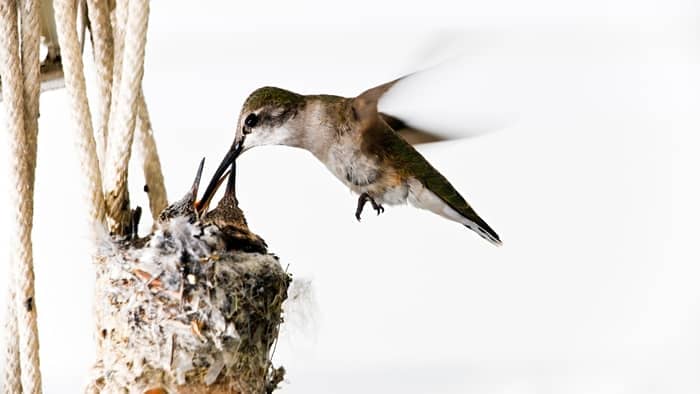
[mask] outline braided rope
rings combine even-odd
[[[7,284],[6,317],[4,328],[5,332],[4,339],[4,361],[3,392],[7,394],[22,392],[19,340],[19,331],[16,310],[15,273],[17,264],[14,260],[14,254],[8,254]],[[4,67],[0,70],[0,79],[7,81],[9,72],[3,64],[12,60],[9,55],[12,37],[7,32],[7,28],[16,30],[16,26],[12,26],[11,21],[16,21],[16,10],[14,2],[2,1],[0,5],[0,53],[0,59],[6,59],[2,62]],[[10,92],[4,93],[5,88],[2,93],[9,96]],[[7,124],[9,129],[11,125]]]
[[[7,295],[6,304],[6,319],[4,325],[4,345],[5,347],[3,364],[4,368],[3,381],[2,385],[4,394],[22,393],[21,378],[21,370],[19,357],[19,339],[15,306],[15,287],[12,283],[12,278],[14,277],[15,265],[14,261],[9,260]]]
[[[114,29],[109,20],[109,5],[105,1],[95,0],[88,0],[88,9],[93,28],[95,51],[95,59],[103,64],[97,66],[100,80],[109,80],[109,85],[102,85],[100,89],[101,103],[102,108],[110,108],[103,111],[99,126],[105,130],[98,133],[98,137],[104,138],[103,147],[107,147],[107,136],[109,135],[110,119],[112,120],[112,128],[116,127],[115,115],[117,98],[123,61],[124,33],[124,23],[127,17],[128,8],[126,2],[119,3],[114,14]],[[150,210],[154,219],[167,205],[167,199],[162,172],[148,111],[143,95],[141,90],[137,103],[136,144],[132,148],[137,148],[137,153],[141,160],[144,176],[149,189],[149,200]],[[105,172],[104,163],[105,149],[103,148],[101,161],[103,173]],[[111,62],[103,61],[109,57]],[[109,117],[111,110],[113,117]]]
[[[113,55],[113,63],[112,72],[111,102],[106,133],[104,137],[105,141],[104,152],[102,152],[103,158],[107,154],[106,150],[109,132],[115,128],[118,97],[119,88],[121,80],[121,73],[123,61],[124,31],[124,25],[127,19],[128,5],[128,0],[123,0],[114,5],[114,10],[111,14],[110,21],[112,29]]]
[[[160,163],[141,86],[149,8],[147,0],[119,1],[116,5],[110,0],[87,0],[87,7],[92,26],[93,43],[99,92],[97,134],[93,132],[85,85],[81,50],[76,29],[77,3],[73,0],[55,0],[54,7],[59,44],[61,48],[66,89],[72,109],[77,155],[84,171],[85,197],[92,231],[98,231],[93,225],[105,224],[105,208],[109,206],[109,219],[120,224],[125,223],[123,215],[128,203],[127,178],[134,133],[137,125],[137,144],[146,181],[149,186],[149,202],[154,218],[168,204]],[[15,247],[10,256],[7,311],[5,326],[6,341],[3,386],[5,393],[40,393],[41,389],[31,233],[33,221],[33,200],[37,147],[40,84],[39,49],[40,34],[38,0],[0,0],[0,68],[10,141],[10,185],[10,202],[14,208],[10,224],[10,244]],[[109,205],[105,202],[102,185],[102,168],[106,169]],[[18,5],[21,10],[21,41],[18,36],[17,15]],[[110,26],[110,10],[115,7],[114,24]]]
[[[150,210],[154,220],[167,205],[167,199],[161,167],[152,131],[152,127],[142,88],[136,105],[138,109],[136,143],[137,154],[141,159],[144,177],[149,190],[148,194]],[[123,53],[125,37],[125,21],[129,12],[126,1],[116,3],[113,15],[114,51],[113,99],[112,103],[116,103],[121,79],[121,73],[123,61]],[[111,122],[115,122],[114,115],[117,106],[113,104]],[[109,130],[113,130],[115,126],[112,124]]]
[[[94,59],[96,67],[98,92],[97,103],[98,118],[96,128],[96,133],[95,137],[98,157],[102,172],[104,172],[104,158],[106,147],[109,123],[110,110],[112,99],[111,95],[112,89],[112,76],[114,64],[114,43],[108,6],[105,1],[97,0],[87,0],[88,15],[91,22],[91,28]]]
[[[15,311],[16,324],[9,322],[9,329],[16,329],[16,332],[8,331],[6,335],[19,337],[19,351],[21,371],[21,385],[26,393],[41,393],[41,375],[39,363],[39,346],[34,289],[33,255],[31,235],[33,212],[33,187],[36,147],[31,145],[36,143],[36,127],[32,128],[32,123],[36,123],[36,118],[30,119],[38,114],[38,97],[30,97],[25,105],[25,96],[38,95],[38,73],[31,74],[32,65],[26,77],[22,77],[17,20],[17,3],[12,0],[1,0],[0,5],[0,60],[0,77],[3,81],[3,97],[7,114],[7,127],[9,135],[10,186],[9,201],[13,209],[9,224],[10,244],[14,246],[10,256],[10,264],[15,264],[17,268],[10,280],[10,286],[14,286],[15,294],[9,301],[15,303]],[[28,40],[23,51],[28,58],[24,61],[31,62],[35,56],[38,62],[38,48],[34,49],[31,44],[38,35],[38,16],[36,7],[31,3],[23,3],[21,16],[23,21],[23,36]],[[16,373],[16,364],[10,360],[10,369]],[[16,355],[16,349],[10,349],[9,356]],[[29,82],[26,91],[24,84],[26,78]],[[12,379],[8,384],[17,385]],[[15,347],[10,339],[10,348]],[[25,120],[29,120],[29,124],[25,124]]]
[[[107,210],[113,232],[122,233],[125,226],[130,223],[129,197],[127,180],[128,176],[128,165],[131,155],[131,149],[133,141],[138,99],[141,92],[141,82],[143,77],[146,36],[148,22],[149,0],[129,0],[124,40],[122,73],[119,90],[114,128],[109,129],[105,177]]]
[[[85,86],[85,78],[83,72],[83,65],[76,28],[76,8],[74,0],[56,0],[54,4],[60,46],[62,51],[65,84],[71,105],[74,125],[74,139],[79,160],[85,173],[82,179],[86,184],[83,188],[87,205],[88,216],[92,221],[91,225],[104,224],[105,207],[102,184],[93,131]]]
[[[41,376],[39,356],[39,340],[37,322],[37,312],[34,288],[33,254],[31,236],[31,229],[33,225],[33,201],[37,155],[37,147],[40,83],[40,32],[38,3],[33,0],[20,0],[21,15],[21,37],[23,86],[24,118],[26,151],[24,155],[25,169],[28,199],[26,211],[23,216],[27,230],[26,239],[22,242],[27,242],[28,260],[20,264],[15,274],[16,292],[15,301],[19,332],[20,348],[20,357],[22,369],[22,382],[25,392],[32,393],[41,393]]]
[[[21,41],[22,55],[22,66],[24,86],[25,124],[29,152],[27,156],[31,178],[28,182],[33,191],[36,162],[39,107],[39,99],[41,79],[40,72],[40,30],[38,2],[31,0],[21,0],[21,25],[22,37]]]
[[[138,120],[137,124],[138,128],[136,148],[138,157],[140,157],[145,180],[148,187],[148,192],[151,215],[155,221],[160,213],[168,204],[166,191],[158,153],[153,133],[147,106],[143,94],[142,90],[138,102]]]

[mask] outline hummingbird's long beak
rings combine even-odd
[[[239,142],[234,144],[228,152],[215,172],[200,201],[196,205],[197,210],[200,214],[205,212],[209,205],[214,195],[222,183],[225,177],[224,175],[228,167],[232,165],[243,150],[244,137]],[[230,177],[235,177],[235,174],[231,173]]]

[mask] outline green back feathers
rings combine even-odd
[[[496,234],[486,222],[482,220],[466,201],[444,176],[429,163],[416,149],[402,138],[384,122],[378,119],[373,126],[364,132],[364,148],[372,153],[376,154],[403,177],[413,177],[419,181],[448,205],[463,216],[492,234]]]
[[[352,103],[353,112],[360,125],[362,136],[362,150],[375,155],[397,171],[403,179],[411,177],[416,179],[458,213],[491,234],[494,239],[498,241],[498,236],[476,213],[445,177],[432,166],[418,151],[395,132],[383,119],[377,108],[380,98],[396,84],[407,76],[395,80],[367,90],[354,99]]]
[[[404,140],[394,131],[387,127],[379,133],[383,135],[382,141],[389,164],[397,170],[403,177],[414,177],[420,181],[425,186],[460,213],[465,214],[464,209],[470,209],[468,204],[443,175],[439,172],[411,145]]]

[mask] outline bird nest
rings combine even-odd
[[[116,240],[110,237],[103,243],[97,260],[96,306],[98,341],[98,357],[91,386],[93,392],[108,393],[271,393],[283,377],[283,368],[273,368],[270,353],[279,331],[283,303],[291,278],[281,267],[277,258],[254,246],[261,240],[248,231],[245,221],[225,228],[203,218],[195,221],[191,215],[164,218],[147,237]],[[229,241],[235,232],[239,241],[232,247]],[[242,240],[253,239],[253,248],[247,248]]]

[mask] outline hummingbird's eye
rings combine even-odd
[[[258,118],[256,114],[252,113],[246,117],[246,118],[244,122],[245,126],[251,128],[255,127],[258,121]]]

